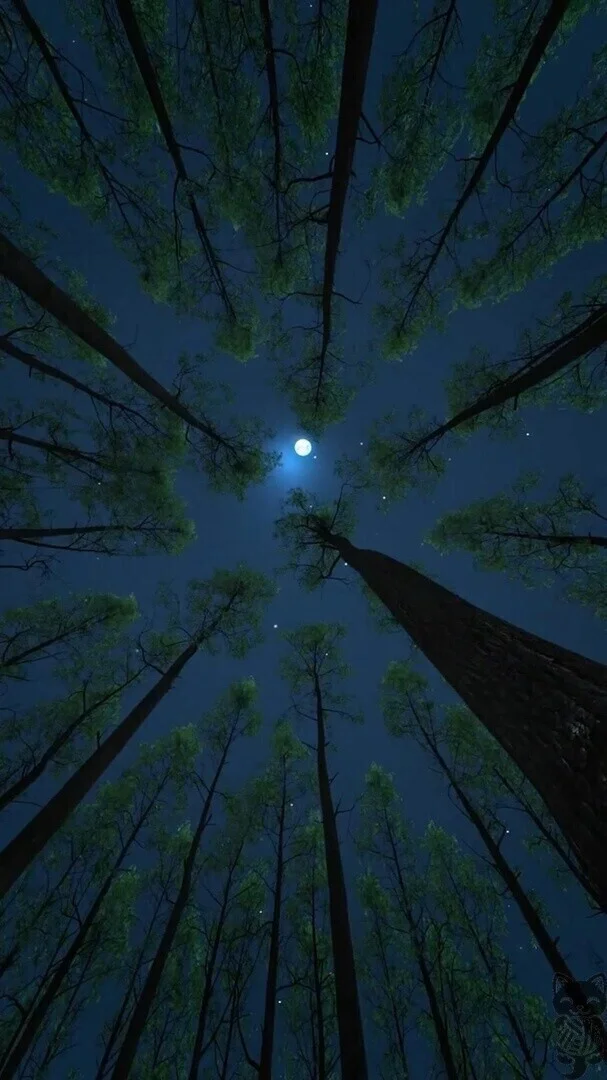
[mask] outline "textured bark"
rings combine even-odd
[[[335,992],[341,1063],[341,1080],[367,1080],[368,1075],[354,954],[348,908],[347,895],[326,757],[326,740],[320,683],[316,675],[315,684],[317,730],[317,769],[328,883],[331,935],[335,976]]]
[[[473,605],[401,562],[372,550],[359,549],[343,538],[331,536],[325,540],[356,570],[438,671],[503,747],[544,800],[591,885],[591,896],[607,911],[607,667],[532,634]]]
[[[85,797],[169,690],[187,663],[197,651],[198,644],[195,640],[180,655],[169,668],[100,746],[80,767],[63,786],[20,832],[0,853],[0,899],[4,896],[40,853]]]

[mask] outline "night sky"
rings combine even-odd
[[[346,305],[344,352],[351,359],[372,360],[372,378],[350,406],[346,419],[315,440],[309,458],[297,458],[293,446],[298,437],[307,436],[272,383],[276,367],[262,349],[246,366],[214,350],[208,326],[193,318],[179,318],[167,307],[155,304],[141,289],[135,269],[116,250],[110,236],[61,196],[49,194],[41,181],[23,171],[11,153],[2,152],[2,165],[9,183],[17,189],[25,215],[49,223],[58,235],[48,249],[84,275],[91,293],[116,317],[111,331],[149,371],[168,386],[179,350],[210,353],[209,374],[230,384],[234,398],[225,415],[258,415],[275,433],[269,448],[281,452],[282,461],[263,485],[252,487],[243,501],[209,492],[204,476],[182,475],[177,484],[196,526],[197,538],[179,557],[111,558],[66,554],[50,581],[39,582],[30,574],[2,574],[3,606],[30,602],[33,596],[91,588],[123,594],[134,592],[142,612],[151,610],[158,581],[168,581],[179,595],[188,581],[243,562],[272,576],[286,559],[272,532],[288,489],[302,485],[328,501],[339,492],[334,466],[339,457],[363,453],[371,422],[394,408],[405,419],[414,404],[440,417],[447,413],[443,385],[453,364],[481,344],[502,358],[514,349],[521,330],[550,309],[565,288],[582,288],[604,269],[605,244],[591,245],[562,259],[549,278],[542,278],[500,304],[454,313],[444,334],[430,333],[401,365],[382,361],[370,313],[380,297],[378,258],[400,230],[412,238],[433,228],[450,205],[454,174],[448,166],[433,183],[425,205],[412,211],[403,222],[379,213],[367,227],[358,227],[351,209],[346,214],[336,288],[362,302]],[[393,506],[371,494],[359,498],[355,543],[425,567],[437,580],[472,602],[539,635],[605,663],[607,658],[606,628],[589,611],[561,600],[556,589],[531,590],[503,575],[477,572],[465,554],[441,557],[424,539],[440,515],[502,490],[525,468],[539,469],[547,491],[563,473],[574,472],[600,497],[605,490],[605,409],[586,416],[567,407],[524,410],[521,434],[506,442],[478,433],[453,454],[446,475],[429,495],[414,492]],[[252,674],[258,684],[264,719],[262,735],[233,762],[231,776],[234,786],[264,760],[269,730],[289,704],[289,694],[278,675],[278,660],[286,649],[280,633],[310,621],[339,621],[347,626],[346,656],[353,669],[346,688],[366,718],[363,726],[332,728],[338,774],[333,791],[347,803],[360,792],[370,761],[380,762],[395,774],[406,813],[421,830],[430,818],[466,841],[472,837],[442,784],[414,744],[393,741],[384,729],[377,690],[389,661],[410,655],[406,635],[377,633],[354,573],[346,570],[347,583],[330,582],[320,591],[306,595],[287,573],[279,577],[280,590],[265,615],[265,641],[243,660],[197,658],[110,771],[110,778],[134,759],[139,741],[154,741],[173,725],[197,720],[233,679]],[[580,978],[589,978],[607,959],[607,934],[600,918],[589,919],[589,907],[573,883],[565,894],[542,875],[518,845],[515,822],[504,848],[549,903],[563,951]],[[576,91],[593,51],[606,39],[607,17],[587,17],[568,44],[539,73],[521,109],[522,122],[533,131]],[[380,3],[365,109],[372,115],[383,75],[390,68],[397,43],[410,39],[408,3]],[[551,1002],[552,975],[513,912],[511,923],[512,959],[521,982]],[[32,0],[31,9],[52,39],[82,60],[88,55],[50,3]],[[480,33],[490,25],[489,6],[469,0],[460,5],[466,47],[473,56]],[[7,361],[2,372],[3,394],[27,400],[32,390],[25,374]],[[440,703],[456,699],[423,659],[418,661]],[[357,867],[351,840],[344,827],[344,859],[351,881]],[[360,155],[360,177],[373,163],[373,151],[367,146]],[[50,790],[47,779],[37,789],[39,800]],[[24,818],[11,814],[8,829],[29,815],[23,807]]]

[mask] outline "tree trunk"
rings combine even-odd
[[[324,365],[331,338],[332,304],[336,265],[348,187],[351,174],[374,34],[377,10],[377,0],[349,0],[340,99],[332,180],[329,203],[322,289],[322,310],[323,328],[316,396],[317,404],[322,382]]]
[[[427,280],[442,251],[451,232],[467,202],[476,189],[491,159],[507,129],[515,118],[518,109],[529,86],[542,61],[544,55],[558,28],[572,0],[553,0],[540,25],[517,77],[513,84],[507,101],[497,122],[496,126],[478,159],[476,166],[462,194],[459,198],[433,248],[433,252],[413,292],[400,325],[404,325],[414,302]]]
[[[227,739],[212,782],[208,791],[184,865],[184,869],[178,894],[172,908],[160,942],[133,1011],[111,1074],[111,1080],[126,1080],[130,1075],[140,1041],[172,947],[184,912],[191,895],[195,862],[203,835],[209,820],[214,794],[225,764],[230,746],[236,729],[236,720]]]
[[[111,734],[78,769],[63,786],[20,832],[0,853],[0,899],[7,893],[70,816],[174,684],[175,680],[198,649],[199,642],[195,640],[186,648]]]
[[[427,997],[447,1080],[460,1080],[451,1047],[447,1025],[441,1011],[437,995],[425,957],[422,944],[417,935],[416,922],[412,909],[390,821],[384,809],[384,822],[396,872],[403,911],[409,927],[413,948],[424,988]]]
[[[205,1049],[204,1040],[209,1009],[213,993],[215,980],[215,969],[226,918],[233,876],[239,861],[244,845],[244,841],[240,846],[229,872],[223,893],[221,906],[214,934],[210,957],[206,966],[205,978],[198,1018],[196,1032],[188,1076],[188,1080],[198,1080],[200,1064]]]
[[[522,794],[517,793],[506,777],[502,775],[499,769],[494,768],[494,772],[502,784],[518,802],[522,811],[527,815],[539,832],[550,846],[558,858],[560,858],[582,888],[591,898],[591,884],[575,861],[559,840],[549,829]]]
[[[145,532],[146,530],[136,526],[116,525],[92,525],[88,526],[58,527],[23,528],[0,529],[0,540],[9,540],[16,541],[50,537],[60,537],[86,535],[96,533],[132,533]],[[177,529],[164,528],[160,529],[151,529],[148,531],[159,532],[177,533]]]
[[[511,376],[498,381],[497,385],[411,446],[406,453],[407,459],[427,447],[431,448],[446,434],[488,411],[512,400],[516,401],[520,395],[542,384],[591,352],[605,344],[607,340],[607,307],[603,306],[587,318],[582,324],[541,350],[535,360],[527,363]]]
[[[286,766],[283,761],[283,772],[276,869],[268,967],[265,990],[265,999],[260,1056],[258,1075],[260,1080],[271,1080],[276,1012],[276,999],[278,980],[278,965],[279,961],[284,865],[284,836],[286,805]]]
[[[108,620],[110,615],[93,617],[84,619],[79,623],[52,637],[44,640],[11,657],[6,660],[6,653],[11,644],[11,640],[6,642],[0,663],[0,667],[9,667],[24,663],[34,655],[72,636],[82,633],[90,627],[96,624],[102,625]],[[13,640],[21,634],[15,634]]]
[[[186,406],[134,360],[130,354],[78,304],[63,290],[52,282],[24,253],[14,246],[8,238],[0,233],[0,271],[13,285],[56,319],[61,325],[110,362],[128,378],[187,424],[217,444],[230,448],[230,444],[209,425],[197,419]]]
[[[569,991],[577,1011],[582,1015],[592,1016],[593,1010],[587,999],[586,993],[569,968],[555,941],[544,924],[537,909],[521,885],[519,879],[519,872],[515,872],[502,854],[500,845],[494,838],[474,805],[458,782],[435,742],[424,732],[426,745],[448,779],[468,819],[476,829],[489,854],[495,869],[504,882],[537,944],[554,973],[564,975],[570,983]],[[597,1034],[600,1039],[599,1051],[603,1060],[607,1060],[607,1032],[602,1022],[598,1020],[594,1025],[590,1021],[587,1026],[587,1035],[596,1044]]]
[[[168,773],[156,788],[154,794],[123,844],[120,852],[81,925],[71,944],[55,969],[46,989],[31,1012],[20,1037],[6,1058],[0,1073],[0,1080],[13,1080],[25,1055],[29,1051],[40,1028],[49,1010],[53,1004],[74,961],[84,946],[91,930],[105,900],[131,847],[145,824],[161,793],[168,780]]]
[[[98,700],[95,704],[84,710],[61,732],[55,738],[47,748],[33,767],[29,769],[3,793],[0,796],[0,812],[23,794],[42,774],[59,751],[63,748],[80,725],[98,709],[114,698],[118,694],[122,693],[142,673],[139,671],[120,686],[115,688]]]
[[[104,1050],[95,1075],[95,1080],[103,1080],[108,1068],[108,1064],[124,1023],[124,1019],[127,1014],[130,1000],[134,992],[138,976],[143,965],[146,950],[153,930],[160,912],[162,904],[166,898],[166,890],[163,889],[160,894],[156,903],[142,943],[137,955],[133,969],[122,998],[120,1007],[114,1018]]]
[[[109,409],[126,414],[146,425],[158,435],[163,435],[153,422],[135,409],[96,390],[55,366],[47,363],[16,345],[11,338],[5,335],[0,335],[0,350],[17,360],[29,369],[31,375],[32,370],[68,385],[74,390],[83,393],[92,400],[104,405]]]
[[[185,184],[189,180],[179,145],[174,133],[162,94],[131,0],[116,0],[116,6],[135,62],[156,117],[158,124],[175,167],[179,180]],[[231,319],[235,319],[235,312],[225,285],[220,264],[211,242],[194,196],[190,190],[187,198],[201,246],[227,314]]]
[[[317,723],[317,769],[327,873],[331,934],[335,975],[335,991],[341,1062],[341,1080],[367,1080],[368,1074],[357,979],[348,908],[347,895],[327,764],[324,716],[319,678],[315,676],[316,717]]]
[[[592,897],[607,911],[607,772],[607,667],[532,634],[473,605],[412,568],[376,551],[359,549],[341,537],[327,534],[325,540],[355,569],[434,666],[510,756],[539,793],[571,847],[592,886]]]

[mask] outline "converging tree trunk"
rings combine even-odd
[[[57,999],[63,984],[74,962],[84,948],[105,900],[117,877],[127,855],[150,816],[164,788],[168,783],[170,774],[167,770],[135,821],[133,827],[121,847],[120,851],[88,911],[69,947],[55,968],[46,988],[31,1011],[7,1055],[0,1071],[0,1080],[13,1080],[25,1055],[29,1051],[48,1012]]]
[[[600,906],[607,910],[607,750],[607,667],[530,633],[479,608],[406,565],[377,551],[357,548],[345,538],[326,532],[323,538],[361,577],[450,685],[508,753],[541,796],[573,850]]]
[[[111,1075],[111,1080],[126,1080],[130,1075],[138,1048],[183,916],[191,897],[195,882],[195,864],[204,834],[210,819],[214,796],[227,761],[230,750],[238,732],[241,714],[237,709],[230,727],[226,733],[221,754],[205,798],[196,828],[184,864],[183,872],[177,897],[171,907],[169,916],[159,944],[133,1011]]]
[[[368,1075],[357,978],[348,908],[347,895],[326,755],[326,737],[320,680],[315,675],[315,691],[317,734],[317,769],[328,883],[330,920],[335,976],[335,992],[341,1062],[341,1080],[367,1080]]]
[[[194,639],[108,737],[66,782],[63,786],[19,833],[0,853],[0,899],[4,896],[66,821],[171,688],[184,667],[197,651],[200,642]]]
[[[587,1025],[587,1035],[596,1045],[602,1060],[607,1060],[607,1032],[601,1021],[592,1016],[593,1011],[583,987],[574,976],[556,942],[549,932],[536,906],[520,883],[519,873],[512,869],[502,852],[500,843],[493,837],[482,816],[466,793],[440,751],[434,739],[422,730],[426,747],[445,774],[467,818],[475,828],[488,852],[493,866],[505,884],[538,946],[554,973],[562,975],[567,979],[569,992],[579,1015],[591,1017]]]

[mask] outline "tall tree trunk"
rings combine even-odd
[[[314,992],[314,1000],[316,1015],[318,1036],[317,1045],[315,1049],[316,1055],[314,1080],[327,1080],[327,1060],[323,995],[323,990],[321,982],[318,950],[317,943],[316,908],[315,897],[317,892],[313,887],[312,894],[312,957]],[[314,1017],[312,1013],[310,1020],[311,1024],[312,1038],[314,1030]]]
[[[538,792],[566,838],[592,886],[592,897],[607,911],[607,758],[607,667],[532,634],[473,605],[407,565],[378,552],[357,548],[344,538],[326,532],[325,539],[361,577],[435,667],[511,757]]]
[[[591,884],[580,868],[561,842],[550,830],[538,815],[528,801],[522,794],[518,793],[498,768],[494,768],[494,773],[505,788],[517,801],[520,805],[520,809],[527,815],[538,831],[551,847],[557,857],[561,859],[567,868],[591,898]]]
[[[84,721],[94,714],[96,710],[106,704],[123,691],[141,675],[142,668],[117,688],[113,689],[101,698],[93,705],[85,709],[64,729],[56,737],[48,746],[37,762],[4,792],[0,796],[0,812],[23,794],[43,773],[56,755],[68,742],[71,737]]]
[[[149,419],[137,410],[107,395],[100,392],[60,369],[41,360],[14,343],[11,338],[5,335],[0,335],[0,350],[17,360],[29,369],[31,375],[32,370],[70,386],[74,390],[83,393],[92,400],[104,405],[109,409],[129,416],[146,425],[159,436],[163,436],[161,430]]]
[[[225,765],[228,753],[235,734],[238,718],[233,724],[205,800],[193,838],[186,858],[178,895],[173,905],[159,945],[146,977],[145,982],[129,1021],[128,1026],[111,1074],[112,1080],[125,1080],[129,1077],[141,1038],[182,918],[192,891],[195,862],[210,815],[214,794]]]
[[[400,325],[404,327],[412,306],[427,280],[442,251],[451,232],[469,199],[477,188],[486,169],[503,136],[514,119],[525,94],[572,0],[553,0],[539,27],[518,75],[512,85],[511,91],[493,132],[478,159],[474,170],[437,240],[433,245],[432,254],[411,296]]]
[[[368,1074],[357,979],[350,923],[346,888],[326,757],[326,742],[322,696],[319,678],[315,674],[315,690],[317,733],[317,770],[327,873],[331,934],[335,975],[335,991],[341,1062],[341,1080],[367,1080]]]
[[[71,944],[55,969],[46,989],[32,1010],[19,1038],[7,1056],[0,1071],[0,1080],[13,1080],[25,1055],[29,1051],[40,1028],[49,1010],[54,1003],[74,961],[83,948],[111,887],[115,881],[129,851],[148,819],[169,778],[167,773],[154,792],[123,845],[110,871],[107,875],[91,906]]]
[[[421,978],[428,1001],[447,1080],[461,1080],[453,1055],[446,1022],[441,1012],[438,997],[424,953],[423,945],[418,936],[416,924],[391,824],[387,814],[384,809],[384,822],[396,872],[402,908],[409,927],[413,949],[420,972]]]
[[[179,145],[174,133],[162,94],[131,0],[115,0],[117,10],[142,81],[157,119],[158,124],[175,167],[179,180],[183,183],[187,183],[189,179]],[[213,247],[193,193],[188,191],[187,199],[204,255],[227,314],[231,319],[235,319],[235,311],[227,291],[219,261]]]
[[[0,661],[0,668],[18,665],[30,660],[32,656],[70,637],[82,633],[90,627],[96,624],[102,625],[109,620],[110,615],[96,616],[83,619],[80,623],[72,626],[48,639],[43,640],[15,655],[6,658],[6,654],[11,644],[20,634],[16,634],[6,642]]]
[[[599,348],[607,342],[607,306],[603,305],[579,325],[557,340],[542,348],[535,357],[510,376],[497,381],[496,385],[408,448],[404,458],[408,459],[426,448],[432,448],[446,434],[492,409],[512,401],[516,404],[520,395],[542,384],[591,352]]]
[[[197,1026],[188,1075],[188,1080],[198,1080],[200,1064],[205,1049],[204,1040],[210,1005],[216,978],[215,972],[219,950],[227,914],[233,877],[244,847],[244,840],[238,849],[236,856],[228,874],[222,897],[222,902],[215,929],[209,959],[205,963],[205,977],[201,1001],[198,1016]]]
[[[166,890],[162,889],[155,905],[142,943],[138,951],[134,967],[122,997],[122,1002],[114,1018],[104,1050],[95,1075],[95,1080],[103,1080],[108,1068],[109,1062],[125,1022],[131,998],[134,992],[138,976],[144,963],[145,953],[163,903],[166,898]]]
[[[510,531],[499,529],[488,529],[485,535],[513,539],[532,540],[545,543],[547,547],[553,546],[574,546],[587,545],[607,548],[607,537],[593,534],[577,534],[567,535],[534,533],[523,531]]]
[[[265,1000],[259,1068],[259,1080],[271,1080],[276,1013],[276,999],[278,980],[278,965],[279,961],[284,865],[284,839],[287,789],[286,765],[283,759],[283,769],[275,881],[269,955],[265,991]]]
[[[331,338],[333,289],[343,218],[363,103],[377,14],[377,0],[349,0],[340,99],[332,180],[327,219],[327,229],[322,290],[322,338],[316,394],[317,405],[322,384],[325,361]]]
[[[180,531],[175,528],[151,528],[147,530],[138,526],[118,525],[88,525],[89,526],[53,527],[0,529],[0,540],[10,540],[16,542],[47,538],[112,533],[136,533],[149,531],[156,533],[160,532],[172,534]],[[68,549],[67,545],[56,545]]]
[[[590,1017],[593,1011],[583,988],[571,971],[566,961],[544,923],[537,909],[521,885],[518,872],[514,871],[502,853],[500,844],[495,840],[479,812],[458,781],[434,740],[422,729],[426,745],[446,776],[462,807],[466,816],[477,831],[490,856],[493,866],[504,882],[537,944],[554,973],[564,975],[569,982],[569,992],[576,1008],[582,1016],[585,1012]],[[607,1032],[602,1022],[594,1024],[590,1022],[586,1026],[588,1035],[597,1046],[597,1034],[601,1042],[597,1047],[601,1055],[601,1060],[607,1060]]]
[[[66,292],[56,285],[21,251],[5,236],[0,233],[0,271],[13,285],[56,319],[58,323],[104,357],[128,378],[187,424],[204,435],[210,440],[238,455],[228,442],[210,425],[199,420],[181,401],[176,395],[172,394],[145,369],[139,365],[129,353],[79,305]]]
[[[63,786],[19,833],[0,853],[0,899],[5,895],[62,826],[171,688],[184,667],[195,654],[200,643],[194,639],[109,736],[66,782]]]

